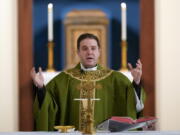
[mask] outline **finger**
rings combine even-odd
[[[42,68],[40,66],[39,68],[39,75],[43,75],[42,72]]]
[[[42,69],[43,68],[39,67],[39,73],[42,73]]]
[[[35,67],[33,67],[30,72],[31,76],[34,76],[35,72]]]
[[[137,63],[141,65],[142,68],[142,63],[140,59],[138,59]]]
[[[142,63],[141,62],[140,58],[139,57],[137,61],[138,62]]]
[[[129,70],[133,70],[133,68],[131,64],[129,62],[128,65]]]
[[[136,64],[137,65],[141,68],[142,68],[142,64],[140,60],[139,58]]]
[[[142,69],[142,65],[141,65],[137,63],[136,64],[136,69],[142,70],[140,69]]]

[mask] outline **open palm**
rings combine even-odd
[[[134,69],[130,63],[128,63],[128,65],[129,69],[133,77],[135,83],[138,85],[140,82],[142,74],[142,64],[140,60],[139,58],[136,64],[136,66]]]
[[[31,73],[31,77],[34,83],[34,86],[35,84],[38,88],[42,88],[44,83],[44,78],[42,74],[42,70],[43,69],[39,68],[39,72],[37,74],[36,72],[34,66],[31,70],[30,75]]]

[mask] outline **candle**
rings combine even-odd
[[[48,41],[53,41],[53,5],[54,4],[50,3],[48,5]]]
[[[126,24],[126,3],[122,2],[124,3],[121,3],[121,38],[122,40],[126,40],[127,38]]]

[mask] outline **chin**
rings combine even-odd
[[[84,66],[87,68],[91,68],[96,66],[96,64],[92,63],[94,64],[85,64]]]

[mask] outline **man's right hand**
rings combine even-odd
[[[37,74],[36,72],[34,66],[31,70],[30,75],[31,73],[31,77],[34,83],[34,85],[38,87],[39,88],[43,88],[44,82],[44,78],[42,74],[42,70],[40,66],[39,68],[39,72]]]

